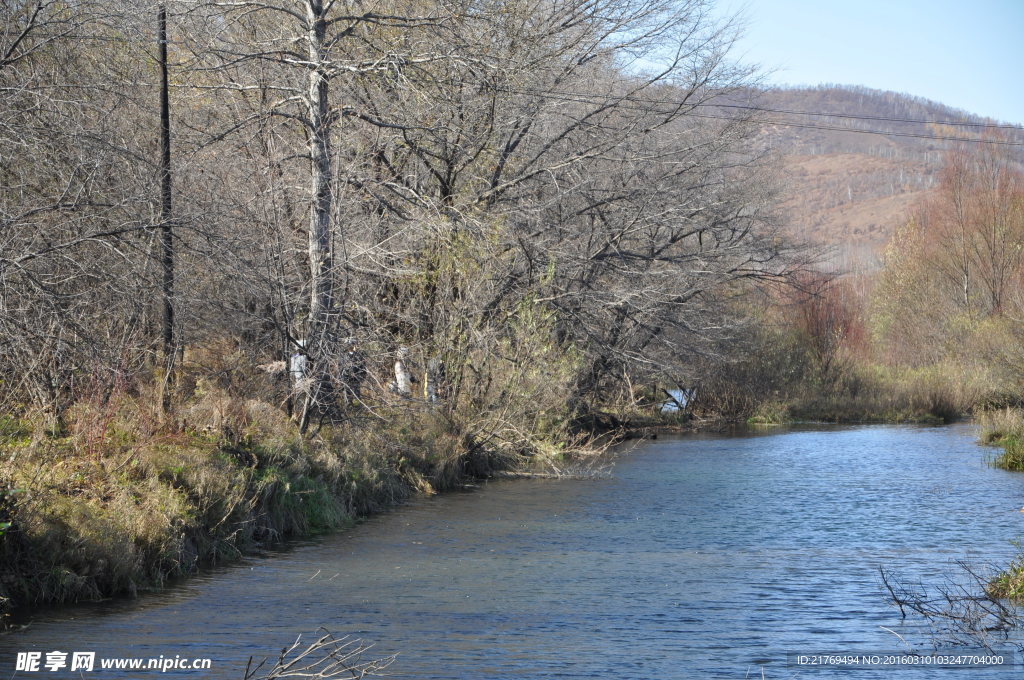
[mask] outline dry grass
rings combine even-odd
[[[882,366],[854,365],[829,389],[823,390],[811,386],[791,403],[790,412],[795,419],[831,422],[952,422],[968,416],[991,396],[990,381],[983,370],[972,371],[954,364],[942,364],[920,369]]]
[[[0,522],[11,524],[0,542],[0,560],[6,566],[0,580],[0,596],[17,605],[45,602],[64,602],[138,592],[207,565],[233,559],[254,546],[341,527],[357,516],[379,511],[419,492],[431,493],[448,488],[466,477],[503,465],[450,421],[433,412],[395,411],[383,422],[325,427],[316,440],[303,440],[290,420],[267,403],[234,398],[212,387],[181,408],[173,427],[153,428],[138,399],[126,396],[100,409],[80,403],[66,435],[31,442],[18,428],[8,427],[0,465]]]
[[[563,468],[574,448],[586,449],[587,437],[573,432],[566,404],[581,359],[551,344],[553,317],[535,305],[525,304],[509,319],[504,334],[486,337],[482,346],[461,347],[449,368],[450,397],[433,405],[418,398],[400,399],[378,386],[386,384],[373,369],[360,405],[341,408],[342,422],[318,423],[305,438],[282,408],[288,393],[287,381],[258,369],[259,357],[247,355],[231,338],[188,349],[178,372],[168,412],[162,410],[159,375],[93,381],[82,389],[59,428],[26,415],[0,420],[0,532],[0,605],[64,602],[137,592],[211,564],[232,560],[253,547],[342,527],[355,518],[393,506],[414,494],[438,492],[496,471]]]
[[[1024,439],[1024,411],[1014,408],[1006,407],[999,409],[992,409],[981,412],[978,416],[978,424],[980,428],[980,441],[985,444],[999,444],[1009,438]]]
[[[985,444],[1003,447],[1003,452],[993,459],[993,464],[1003,469],[1014,471],[1024,471],[1024,411],[1016,408],[1007,407],[1000,409],[992,409],[984,411],[978,416],[980,431],[979,440]]]

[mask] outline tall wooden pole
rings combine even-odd
[[[162,335],[162,345],[168,383],[173,372],[175,351],[174,332],[174,255],[172,217],[172,188],[168,61],[167,38],[167,16],[165,3],[160,3],[158,11],[158,26],[159,58],[161,77],[160,100],[160,147],[161,153],[160,164],[161,186],[161,260],[163,272],[162,289],[163,312]],[[169,389],[164,389],[164,406],[169,404]]]

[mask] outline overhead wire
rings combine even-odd
[[[759,112],[842,118],[849,119],[950,126],[979,127],[990,129],[1003,129],[1024,133],[1024,127],[1012,125],[904,118],[790,110],[747,105],[701,102],[690,104],[678,100],[638,97],[627,95],[606,95],[566,92],[504,88],[505,92],[583,103],[595,104],[614,99],[648,106],[652,104],[668,105],[691,109],[700,107],[713,108],[732,108]],[[799,128],[924,139],[930,140],[975,143],[1020,147],[1024,145],[1024,141],[904,132],[880,130],[873,130],[808,122],[795,122],[775,120],[757,120],[763,124]],[[690,112],[690,116],[703,118],[742,122],[747,119]]]
[[[800,123],[772,120],[761,120],[757,122],[767,125],[775,125],[798,128],[847,132],[887,136],[906,137],[933,140],[988,144],[1010,146],[1024,146],[1024,142],[1018,142],[1005,140],[949,136],[877,130],[868,130],[848,127],[823,125],[810,123]],[[741,120],[728,116],[717,116],[706,114],[695,114],[689,114],[695,117],[725,120]]]
[[[1005,129],[1024,132],[1024,128],[1020,125],[940,120],[935,120],[851,114],[828,112],[821,112],[781,109],[749,105],[731,104],[698,104],[723,108],[745,109],[758,111],[796,115],[816,116],[891,122],[899,122],[960,127],[979,127],[989,129]]]

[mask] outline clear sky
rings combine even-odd
[[[814,85],[822,83],[848,84],[907,93],[1006,122],[1024,124],[1024,0],[719,0],[719,12],[726,13],[742,11],[747,28],[734,56],[744,63],[756,63],[774,72],[767,81],[773,84]]]

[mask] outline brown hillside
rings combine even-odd
[[[836,246],[842,255],[870,263],[886,244],[895,226],[907,216],[936,180],[935,169],[925,164],[873,157],[867,154],[838,153],[813,156],[801,155],[788,156],[783,159],[788,189],[783,206],[793,232],[809,238],[814,242]]]
[[[916,204],[937,184],[945,152],[953,145],[949,141],[921,138],[954,134],[980,137],[985,129],[973,125],[939,131],[934,124],[878,118],[965,122],[975,124],[996,122],[917,97],[859,87],[825,86],[813,88],[778,88],[751,94],[743,103],[775,110],[764,112],[761,144],[779,157],[785,178],[784,215],[793,232],[820,244],[835,246],[837,264],[844,268],[873,267],[896,226],[905,221]],[[873,117],[869,120],[829,116],[825,113]],[[1003,134],[1024,138],[1022,132],[1002,130]],[[781,111],[813,112],[818,115],[803,115]],[[866,134],[855,130],[879,131],[887,134]]]

